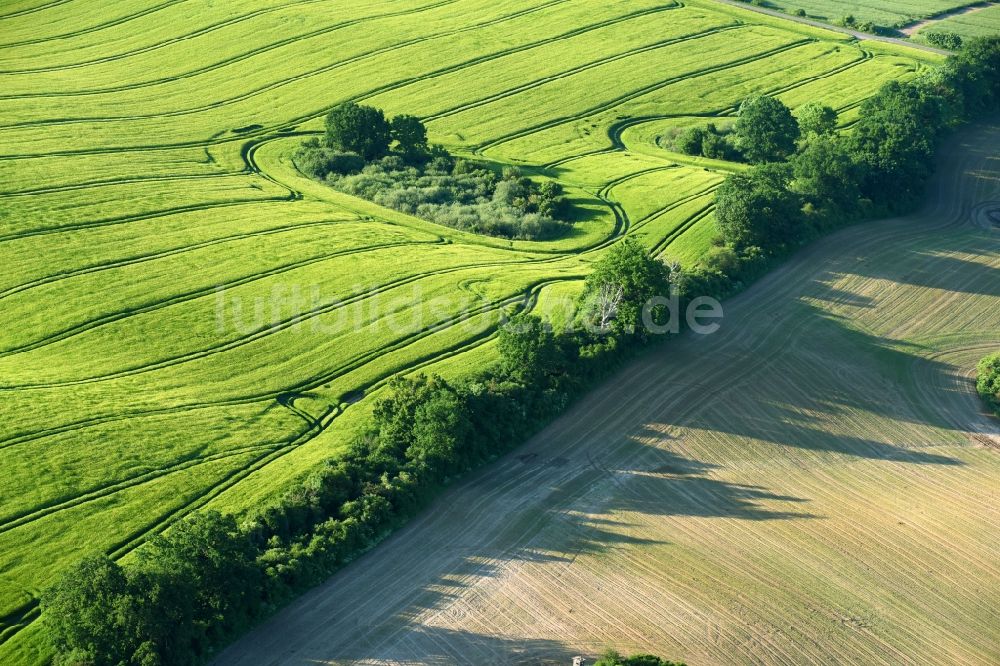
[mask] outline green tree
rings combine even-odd
[[[43,595],[41,603],[42,612],[57,651],[74,659],[112,664],[127,663],[138,645],[135,639],[135,601],[125,573],[119,565],[105,556],[88,557],[66,572],[53,587]]]
[[[789,244],[798,242],[804,233],[799,197],[789,190],[790,169],[783,165],[761,165],[744,172],[730,175],[716,193],[716,222],[723,239],[739,251],[756,245],[772,255]]]
[[[391,128],[382,111],[374,107],[359,105],[352,102],[347,102],[334,107],[326,117],[326,141],[330,147],[359,154],[366,160],[372,160],[385,155],[388,151],[391,139]]]
[[[789,108],[778,99],[768,96],[757,95],[746,99],[740,107],[739,115],[734,127],[734,136],[737,147],[751,163],[758,163],[782,161],[795,152],[796,142],[800,135],[799,125]]]
[[[967,110],[967,115],[975,115],[1000,110],[1000,34],[966,40],[961,51],[950,59],[947,67],[952,75],[952,79],[961,90]]]
[[[800,152],[791,158],[793,176],[792,189],[802,195],[804,199],[818,209],[824,209],[837,214],[851,214],[857,211],[860,194],[860,172],[847,143],[832,135],[817,135],[812,137]]]
[[[814,135],[829,135],[835,132],[838,120],[838,114],[832,107],[813,102],[803,106],[797,113],[797,118],[801,134],[805,136]]]
[[[164,664],[182,664],[208,656],[212,649],[235,630],[247,626],[251,618],[249,610],[256,607],[253,597],[259,594],[261,578],[254,562],[255,553],[252,544],[239,530],[233,517],[213,510],[194,514],[180,522],[169,531],[152,539],[138,551],[138,568],[141,573],[142,589],[149,590],[146,616],[147,636],[158,644]]]
[[[500,367],[503,374],[523,384],[531,385],[543,379],[545,375],[553,371],[558,364],[559,352],[555,337],[550,327],[538,316],[528,313],[521,313],[514,316],[500,330],[498,337],[498,349],[500,356]]]
[[[643,338],[644,332],[642,321],[643,311],[654,297],[668,297],[670,285],[670,269],[658,260],[650,256],[640,244],[627,237],[623,242],[614,245],[594,266],[592,273],[587,277],[581,299],[581,312],[590,325],[600,330],[609,330],[619,334],[636,334]]]
[[[390,132],[392,141],[396,142],[396,149],[409,161],[426,155],[428,150],[428,142],[426,128],[420,119],[414,116],[405,114],[395,116],[390,123]]]
[[[911,204],[932,171],[936,142],[946,123],[942,98],[918,84],[893,81],[887,84],[873,97],[865,101],[860,110],[859,119],[850,138],[854,159],[864,167],[863,195],[891,210],[898,210]]]
[[[977,385],[977,391],[986,403],[1000,416],[1000,352],[983,358],[978,365]]]

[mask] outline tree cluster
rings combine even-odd
[[[500,174],[481,163],[454,158],[441,146],[428,144],[426,128],[418,118],[404,114],[387,120],[380,109],[345,102],[331,110],[326,119],[326,133],[323,141],[313,138],[306,141],[295,156],[295,162],[302,171],[338,190],[408,214],[415,215],[456,229],[512,239],[539,240],[554,238],[566,232],[574,210],[556,181],[537,182],[526,177],[517,168],[504,168]]]
[[[780,101],[760,96],[744,104],[736,127],[737,145],[756,165],[744,172],[731,175],[716,193],[716,221],[723,240],[739,261],[781,254],[836,225],[874,216],[904,212],[915,206],[930,176],[938,143],[947,131],[964,121],[1000,109],[1000,37],[972,40],[940,70],[911,82],[890,82],[862,104],[858,120],[849,134],[836,133],[837,117],[831,108],[807,104],[796,119]]]

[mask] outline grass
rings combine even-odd
[[[78,2],[19,0],[0,9],[0,314],[8,324],[0,333],[0,460],[5,490],[0,505],[0,663],[37,663],[45,658],[44,632],[32,613],[38,595],[65,567],[90,551],[122,556],[181,516],[205,506],[244,511],[337,452],[364,417],[388,376],[424,369],[465,376],[496,358],[492,338],[505,312],[518,307],[538,308],[558,324],[571,316],[557,307],[578,292],[591,264],[608,245],[629,234],[659,255],[694,265],[712,244],[711,191],[735,165],[674,156],[656,141],[675,122],[727,122],[749,92],[776,93],[795,106],[817,99],[850,113],[885,80],[910,77],[935,61],[926,53],[876,45],[704,0],[601,3],[591,0],[431,0],[365,4],[263,0],[205,5],[129,0],[83,11]],[[290,157],[329,107],[348,98],[425,118],[433,138],[455,151],[557,177],[581,212],[572,234],[549,242],[511,242],[452,230],[337,193],[299,174]],[[322,426],[316,428],[276,399],[288,395]]]

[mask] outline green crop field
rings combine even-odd
[[[990,5],[976,8],[968,12],[946,17],[938,21],[934,21],[917,33],[916,38],[920,41],[926,41],[921,33],[936,32],[948,32],[957,34],[964,38],[988,36],[1000,34],[1000,5]]]
[[[558,321],[593,263],[611,243],[633,236],[655,255],[693,266],[713,244],[712,192],[736,165],[672,154],[660,139],[669,129],[732,119],[746,95],[770,92],[794,108],[815,100],[834,106],[849,125],[862,101],[886,81],[910,79],[939,61],[934,54],[870,42],[704,0],[509,0],[403,0],[365,3],[304,0],[209,2],[6,0],[0,11],[0,335],[0,664],[42,663],[47,655],[36,599],[58,574],[87,554],[105,552],[121,558],[184,515],[207,506],[239,512],[263,500],[339,451],[370,409],[378,390],[392,375],[430,369],[453,378],[494,360],[493,338],[503,312],[514,306],[536,307]],[[424,118],[433,139],[454,151],[559,179],[580,214],[570,234],[547,242],[510,241],[457,231],[350,197],[301,175],[291,158],[302,139],[321,130],[324,113],[346,99]]]

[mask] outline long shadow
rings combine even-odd
[[[900,272],[897,266],[886,268],[880,262],[874,261],[865,262],[852,267],[855,274],[873,278],[888,279],[905,284],[963,293],[993,296],[1000,296],[1000,268],[955,257],[943,256],[927,251],[915,251],[923,260],[908,271]],[[936,249],[963,250],[973,254],[982,253],[988,249],[981,245],[977,246],[954,243],[954,239],[950,243],[947,239],[935,245]]]
[[[553,665],[566,666],[579,651],[575,651],[558,641],[534,638],[507,638],[502,636],[433,626],[420,625],[407,629],[406,640],[401,643],[406,647],[398,647],[379,659],[390,663],[453,666],[457,664],[475,664],[479,666],[542,666]],[[371,657],[371,651],[361,648],[345,651],[332,659],[307,647],[296,651],[293,658],[283,663],[346,665],[361,662]]]

